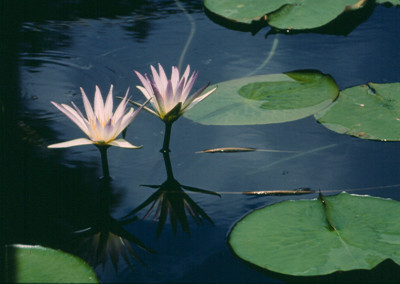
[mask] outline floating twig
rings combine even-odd
[[[276,196],[283,195],[291,195],[306,194],[310,194],[315,192],[309,188],[298,188],[300,189],[292,190],[279,190],[259,191],[249,191],[243,192],[243,194],[250,195],[272,195]]]
[[[298,151],[275,150],[269,149],[259,149],[247,147],[222,147],[220,148],[207,149],[205,150],[194,152],[197,153],[226,153],[245,152],[262,151],[265,152],[277,152],[294,153],[298,153]]]

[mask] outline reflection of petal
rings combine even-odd
[[[180,186],[185,189],[193,192],[202,193],[206,194],[215,195],[219,197],[221,197],[221,195],[219,193],[212,191],[201,189],[189,186],[183,185]]]
[[[94,227],[92,227],[74,232],[82,239],[80,246],[78,248],[78,252],[91,266],[96,267],[101,264],[105,269],[105,264],[109,258],[115,270],[118,271],[118,265],[120,256],[125,260],[130,269],[134,270],[132,260],[136,260],[144,264],[144,262],[133,248],[131,243],[150,253],[154,253],[154,251],[146,247],[139,239],[129,232],[124,229],[121,225],[131,223],[137,219],[136,217],[130,219],[123,222],[119,222],[109,216],[108,219]]]
[[[85,145],[94,144],[93,141],[90,140],[86,138],[79,138],[77,139],[76,139],[64,142],[53,144],[48,146],[48,148],[64,148],[76,146]]]
[[[158,220],[157,233],[159,237],[161,233],[168,218],[169,218],[173,232],[175,235],[179,224],[184,232],[190,234],[190,227],[187,215],[191,215],[196,224],[202,223],[202,220],[206,220],[212,224],[214,224],[212,220],[201,207],[196,204],[196,202],[181,188],[184,188],[190,191],[199,193],[210,194],[220,196],[219,194],[212,191],[205,190],[187,186],[183,186],[173,179],[169,179],[161,185],[143,185],[152,188],[159,188],[154,193],[141,204],[127,215],[126,217],[132,216],[150,205],[150,206],[143,218],[146,218],[153,214],[153,220]]]

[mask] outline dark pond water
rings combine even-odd
[[[391,261],[386,261],[373,270],[338,273],[323,277],[297,278],[260,270],[242,261],[233,254],[227,242],[227,235],[232,225],[244,215],[257,208],[287,199],[298,198],[315,198],[316,194],[305,196],[246,196],[240,192],[252,190],[291,190],[305,186],[328,195],[345,191],[400,200],[400,148],[398,144],[363,140],[329,131],[311,117],[288,123],[251,126],[205,126],[180,117],[172,129],[170,161],[175,179],[183,185],[216,192],[221,196],[185,191],[175,196],[146,185],[161,185],[167,180],[164,159],[160,151],[164,133],[163,123],[146,112],[141,113],[129,128],[126,139],[136,145],[145,145],[142,149],[133,151],[117,148],[109,149],[110,172],[113,178],[110,193],[101,192],[101,161],[97,149],[91,145],[62,149],[47,149],[46,145],[82,137],[82,132],[51,104],[50,100],[69,104],[73,101],[82,108],[79,87],[83,87],[88,95],[93,96],[96,83],[105,93],[112,83],[116,94],[123,95],[129,86],[134,100],[143,101],[143,95],[134,87],[140,83],[132,71],[148,72],[149,66],[159,62],[165,67],[188,64],[200,73],[194,88],[199,88],[208,82],[214,83],[251,75],[278,73],[300,69],[316,69],[331,75],[341,89],[369,82],[400,82],[400,11],[397,7],[376,6],[352,15],[350,23],[340,23],[326,31],[293,34],[275,33],[266,27],[254,33],[227,28],[214,22],[205,14],[201,1],[33,1],[26,3],[16,1],[5,6],[1,18],[1,86],[0,95],[1,119],[1,240],[7,243],[38,244],[71,252],[91,262],[102,282],[169,282],[232,283],[318,281],[394,281],[400,274],[400,268]],[[178,223],[175,233],[169,218],[159,232],[159,221],[154,219],[156,208],[147,216],[151,204],[136,213],[137,221],[125,217],[156,192],[176,205],[175,210],[186,201],[203,222],[195,222],[189,213],[175,215],[189,223]],[[96,259],[96,251],[91,244],[100,233],[118,241],[118,236],[127,239],[143,264],[128,253],[127,261],[117,250],[111,250],[119,259],[118,263],[109,255]],[[257,152],[224,154],[199,154],[194,152],[210,148],[233,146],[300,151],[296,153]],[[139,248],[137,239],[156,253]]]

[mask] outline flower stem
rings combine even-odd
[[[167,178],[170,179],[174,179],[172,168],[172,167],[170,159],[169,152],[167,151],[163,151],[165,152],[162,152],[164,160],[165,166],[167,173]]]
[[[102,163],[103,175],[103,179],[108,181],[110,180],[110,176],[108,162],[107,154],[107,150],[109,146],[98,146],[97,144],[98,149],[100,150]]]
[[[164,137],[163,148],[159,151],[162,152],[170,152],[169,146],[170,140],[171,131],[172,127],[172,122],[165,122],[165,132]]]

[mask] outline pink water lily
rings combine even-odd
[[[118,147],[135,149],[136,148],[141,148],[133,145],[124,139],[116,139],[119,134],[132,122],[144,105],[141,106],[134,111],[131,107],[129,111],[125,111],[128,101],[127,97],[129,89],[114,113],[113,112],[113,86],[112,84],[105,102],[104,102],[98,86],[96,86],[93,109],[83,89],[81,87],[82,98],[86,114],[86,118],[72,101],[72,107],[65,104],[59,104],[52,101],[51,103],[61,111],[79,127],[88,137],[76,139],[65,142],[49,145],[48,148],[62,148],[83,145],[95,144],[97,146],[118,146]]]
[[[159,117],[165,122],[172,122],[179,118],[184,112],[190,109],[209,95],[216,90],[215,88],[203,94],[203,91],[208,87],[209,83],[203,87],[191,96],[189,94],[199,73],[194,71],[190,76],[190,66],[188,65],[181,78],[177,66],[172,67],[171,77],[169,80],[161,64],[158,64],[159,72],[151,65],[152,76],[142,75],[137,71],[134,71],[143,85],[144,86],[136,86],[144,95],[148,99],[152,99],[150,103],[155,111],[148,108],[145,109]]]

